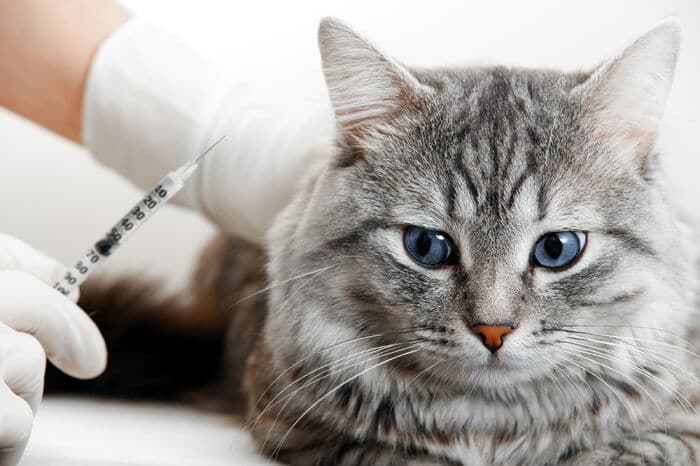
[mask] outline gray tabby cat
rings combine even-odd
[[[239,301],[259,285],[261,256],[234,240],[222,239],[210,249],[207,264],[199,273],[200,299],[227,329],[223,342],[225,398],[241,391],[247,401],[248,424],[262,452],[286,463],[297,465],[692,465],[700,461],[700,432],[698,363],[693,344],[697,330],[697,257],[693,242],[666,195],[654,142],[670,88],[679,45],[679,24],[671,19],[647,33],[612,60],[588,73],[503,68],[409,69],[385,55],[337,20],[322,21],[319,36],[324,71],[337,121],[337,150],[278,218],[269,238],[269,300]]]
[[[616,464],[698,464],[700,441],[700,416],[694,412],[698,390],[692,344],[698,286],[694,246],[666,198],[654,151],[655,136],[672,80],[679,44],[679,24],[669,20],[639,39],[616,58],[588,74],[495,67],[436,70],[409,69],[386,56],[341,23],[325,19],[318,33],[324,70],[338,124],[338,154],[281,215],[269,239],[271,289],[267,322],[251,358],[248,386],[255,437],[266,452],[292,464],[465,464],[469,465]],[[314,272],[303,279],[284,282],[292,276]]]

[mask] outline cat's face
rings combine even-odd
[[[498,386],[539,377],[567,364],[589,365],[596,334],[623,335],[624,327],[672,329],[683,324],[685,315],[672,309],[683,304],[681,277],[691,256],[676,229],[655,177],[652,147],[674,67],[678,41],[677,24],[667,24],[647,34],[616,59],[592,73],[564,73],[493,68],[412,72],[386,57],[342,25],[327,20],[320,33],[325,72],[338,121],[340,154],[286,212],[273,234],[272,278],[279,283],[304,273],[303,277],[273,289],[271,327],[292,329],[289,338],[279,337],[280,345],[292,345],[309,354],[345,340],[360,338],[361,346],[347,346],[334,357],[368,348],[378,360],[400,355],[405,371],[457,386]]]

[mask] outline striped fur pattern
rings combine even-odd
[[[700,395],[694,346],[697,318],[697,257],[686,227],[680,223],[664,189],[653,141],[671,83],[679,39],[678,24],[672,21],[661,24],[595,71],[570,73],[497,67],[432,70],[409,69],[388,57],[338,21],[324,19],[319,36],[326,79],[338,119],[338,151],[280,215],[269,237],[269,277],[272,283],[265,326],[248,361],[244,389],[248,397],[249,426],[262,451],[286,463],[301,465],[519,465],[700,464],[700,417],[695,411]],[[588,245],[580,260],[567,270],[554,272],[532,267],[529,260],[533,246],[542,233],[563,230],[588,231]],[[459,260],[448,268],[426,269],[409,258],[402,245],[402,231],[409,224],[448,232],[459,250]],[[491,354],[467,326],[476,322],[510,322],[516,327],[497,354]]]
[[[568,73],[498,67],[428,70],[407,68],[337,21],[324,19],[318,34],[325,75],[337,118],[337,147],[277,219],[268,239],[267,287],[263,289],[263,255],[254,246],[223,237],[210,246],[194,279],[197,289],[193,303],[172,300],[159,307],[181,309],[164,323],[144,309],[127,325],[118,306],[130,306],[128,296],[101,306],[98,296],[90,296],[90,307],[104,327],[113,356],[133,359],[150,348],[149,364],[140,381],[123,386],[122,393],[154,395],[157,377],[172,390],[200,390],[210,375],[220,401],[245,406],[247,425],[262,452],[284,463],[302,466],[343,465],[700,465],[699,366],[696,345],[698,329],[698,259],[689,230],[680,221],[665,191],[654,142],[673,74],[679,39],[678,25],[671,20],[650,31],[610,61],[591,71]],[[587,231],[587,247],[579,260],[566,270],[550,271],[532,266],[530,259],[535,242],[547,231]],[[408,224],[447,232],[458,250],[458,260],[443,268],[428,269],[409,258],[401,239]],[[491,353],[469,327],[475,324],[507,323],[514,327],[498,352]],[[142,358],[134,363],[113,360],[98,390],[102,393],[138,373]],[[212,341],[182,361],[183,345],[200,345],[205,338]],[[102,315],[112,307],[119,317]]]

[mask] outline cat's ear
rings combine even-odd
[[[419,82],[410,71],[394,60],[379,51],[370,43],[341,22],[331,18],[324,18],[320,24],[318,37],[324,74],[341,136],[351,143],[380,127],[402,112],[419,105],[431,89]]]
[[[657,131],[666,105],[672,82],[680,44],[680,23],[675,17],[666,20],[636,40],[619,55],[596,70],[582,86],[576,89],[582,99],[587,126],[592,125],[594,133],[599,140],[613,146],[616,151],[626,154],[630,161],[640,167],[644,167],[655,143]]]

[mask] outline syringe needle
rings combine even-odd
[[[225,139],[227,135],[225,134],[222,136],[211,145],[202,153],[195,158],[191,163],[195,165],[215,147],[224,139]]]

